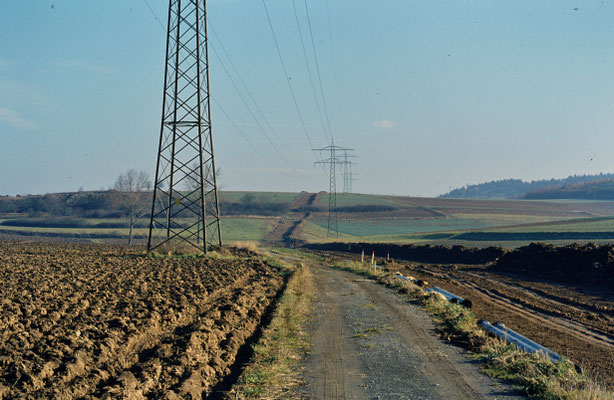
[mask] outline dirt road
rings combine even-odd
[[[319,298],[316,304],[316,314],[312,327],[311,352],[306,363],[305,384],[300,393],[308,398],[321,399],[515,399],[524,398],[514,393],[511,388],[496,382],[478,372],[478,367],[459,349],[444,343],[438,338],[430,318],[425,312],[406,302],[392,291],[371,281],[354,274],[322,267],[314,267],[314,276]]]

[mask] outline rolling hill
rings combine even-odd
[[[519,199],[524,198],[530,192],[534,192],[547,189],[549,190],[567,186],[614,179],[614,174],[610,173],[603,173],[594,175],[576,175],[561,179],[538,180],[529,182],[516,179],[499,180],[461,187],[439,196],[442,198],[462,198],[485,199]]]

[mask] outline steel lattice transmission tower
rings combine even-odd
[[[358,156],[347,154],[352,149],[345,149],[344,152],[342,161],[343,169],[343,195],[347,195],[353,193],[352,184],[354,179],[354,175],[352,170],[352,166],[357,164],[349,160],[352,158],[356,158]]]
[[[336,146],[333,141],[331,145],[313,150],[321,153],[326,152],[330,154],[329,158],[315,162],[315,164],[325,165],[329,165],[329,199],[327,225],[327,236],[329,237],[333,234],[338,237],[339,236],[338,229],[338,220],[336,212],[337,204],[336,173],[336,169],[337,165],[343,165],[345,160],[337,155],[338,152],[343,151],[345,152],[354,150],[352,149]]]
[[[206,0],[169,0],[168,29],[162,117],[148,245],[149,251],[169,242],[188,242],[206,253],[209,247],[221,245],[220,215],[211,125],[211,103],[209,79],[209,63],[206,6]]]

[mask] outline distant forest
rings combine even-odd
[[[530,192],[525,195],[525,199],[579,199],[602,200],[614,200],[614,179],[604,179],[585,183],[581,183],[556,187],[546,187],[546,188]]]
[[[576,175],[561,179],[542,180],[527,182],[517,179],[511,179],[492,181],[475,185],[468,185],[464,187],[455,189],[438,197],[445,198],[503,199],[559,199],[566,198],[589,199],[597,199],[593,196],[606,196],[606,193],[611,193],[607,199],[614,199],[612,195],[614,187],[614,174],[610,173],[593,175]],[[583,193],[582,185],[586,185],[595,183]],[[597,189],[603,185],[608,186],[610,191]]]
[[[114,203],[111,196],[114,191],[95,191],[91,192],[56,193],[52,194],[19,196],[15,197],[7,196],[0,196],[0,217],[4,215],[16,216],[21,215],[31,217],[63,217],[86,218],[123,218],[124,214],[120,205]],[[246,195],[238,201],[232,202],[220,200],[220,208],[223,215],[281,215],[289,211],[290,203],[276,203],[256,200],[252,196]],[[140,197],[143,205],[151,205],[152,192],[142,192]],[[57,226],[56,222],[61,225],[65,223],[73,224],[73,221],[62,221],[58,222],[54,220],[53,226]],[[149,218],[150,213],[146,213],[143,218]]]

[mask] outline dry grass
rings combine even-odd
[[[255,253],[259,253],[259,250],[257,242],[251,241],[234,241],[236,242],[231,242],[230,246],[235,248],[240,249],[246,250]]]
[[[279,301],[278,307],[270,324],[265,330],[261,339],[254,349],[254,355],[251,362],[245,369],[240,377],[239,382],[227,396],[228,399],[295,399],[292,389],[299,384],[300,363],[308,347],[308,338],[304,328],[311,313],[315,294],[312,274],[308,266],[301,265],[290,279],[286,291]]]
[[[549,400],[559,399],[578,400],[601,400],[614,399],[614,393],[605,390],[577,371],[573,363],[566,359],[553,363],[544,355],[529,354],[519,350],[516,346],[499,340],[491,339],[482,347],[482,352],[479,356],[485,364],[484,370],[488,375],[510,381],[522,387],[527,394],[534,398]]]

